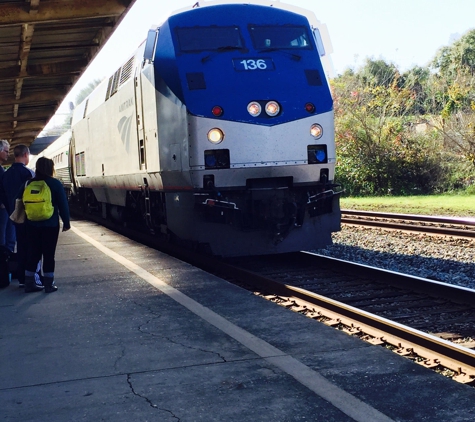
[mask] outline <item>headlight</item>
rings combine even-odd
[[[323,131],[322,127],[318,124],[313,124],[310,129],[310,133],[315,139],[319,139],[322,136],[323,132]]]
[[[272,117],[277,115],[280,111],[280,107],[278,103],[274,101],[270,101],[266,104],[265,108],[266,114]]]
[[[218,128],[214,128],[210,130],[207,135],[209,141],[214,144],[218,144],[223,141],[224,137],[224,133]]]
[[[261,112],[261,105],[257,102],[253,101],[248,104],[247,109],[250,115],[254,117],[258,116]]]

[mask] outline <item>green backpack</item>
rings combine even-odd
[[[49,219],[53,215],[54,209],[52,202],[52,197],[50,188],[43,179],[37,181],[33,181],[26,185],[23,195],[23,201],[25,208],[25,212],[28,220],[33,221],[43,221]]]

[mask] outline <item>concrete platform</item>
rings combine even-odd
[[[368,422],[403,421],[454,422],[475,420],[475,388],[459,384],[377,346],[373,346],[267,301],[196,268],[90,223],[74,220],[73,230],[61,234],[57,254],[56,283],[60,289],[55,293],[25,293],[16,282],[0,292],[0,369],[0,420],[5,421],[115,421],[246,421],[277,421]]]

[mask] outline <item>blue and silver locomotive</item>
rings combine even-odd
[[[331,243],[331,233],[340,229],[339,192],[334,182],[335,152],[333,104],[330,89],[322,63],[324,48],[317,20],[282,7],[248,3],[242,4],[199,2],[192,8],[175,13],[160,26],[149,31],[145,41],[118,70],[95,89],[74,111],[70,149],[71,190],[75,198],[89,207],[101,210],[104,216],[127,222],[142,222],[155,233],[209,249],[215,255],[230,256],[279,253],[320,248]]]

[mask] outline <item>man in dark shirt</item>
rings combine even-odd
[[[5,171],[3,167],[0,165],[0,244],[6,247],[10,252],[14,252],[15,242],[15,236],[13,224],[9,218],[9,215],[5,206],[5,199],[2,194],[1,184],[1,180]],[[0,164],[4,164],[8,159],[10,146],[7,140],[0,139]]]
[[[2,184],[3,196],[8,215],[12,213],[15,208],[15,201],[20,189],[25,186],[26,181],[34,177],[34,172],[27,167],[30,157],[30,153],[29,148],[25,145],[18,145],[14,147],[14,157],[15,161],[4,173],[2,179]],[[17,275],[20,286],[24,286],[26,256],[27,248],[26,232],[24,224],[18,224],[14,223],[17,251]],[[37,280],[39,283],[39,276]]]

